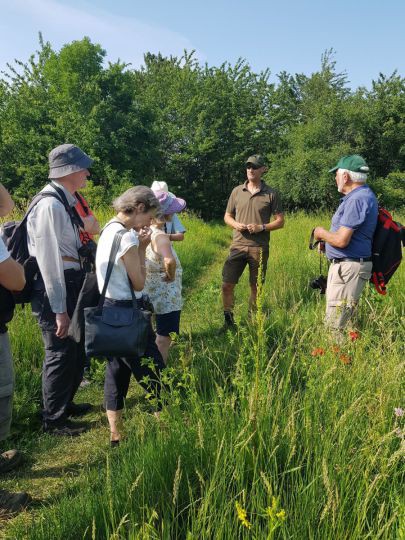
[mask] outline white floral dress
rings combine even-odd
[[[155,252],[152,247],[152,243],[159,234],[165,234],[162,230],[156,227],[152,226],[152,242],[147,246],[145,263],[146,269],[146,278],[144,290],[143,292],[149,295],[156,314],[166,314],[175,311],[180,311],[183,305],[182,296],[182,269],[179,258],[171,245],[171,249],[176,262],[175,278],[173,282],[169,282],[163,281],[166,275],[164,270],[163,257]]]

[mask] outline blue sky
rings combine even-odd
[[[146,0],[115,0],[0,0],[0,71],[15,58],[25,60],[38,48],[38,31],[58,50],[64,43],[87,35],[106,49],[110,61],[121,59],[137,67],[142,64],[144,52],[161,52],[165,55],[181,55],[184,49],[195,49],[198,59],[211,65],[218,65],[225,61],[233,63],[240,57],[245,58],[256,71],[270,68],[273,80],[276,73],[285,70],[290,73],[302,72],[309,74],[319,69],[321,55],[326,49],[335,48],[338,70],[347,72],[351,87],[370,86],[372,79],[377,79],[379,72],[390,75],[396,68],[401,75],[405,75],[405,0],[267,0],[236,1],[224,0]]]

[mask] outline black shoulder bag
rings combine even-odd
[[[123,234],[128,231],[123,229],[116,233],[113,241],[103,288],[97,307],[84,308],[85,330],[85,345],[86,355],[90,357],[114,356],[125,357],[136,356],[140,357],[144,355],[151,329],[151,313],[138,308],[132,285],[128,276],[128,284],[131,290],[132,306],[114,306],[104,307],[105,295]]]

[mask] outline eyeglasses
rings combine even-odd
[[[259,167],[261,166],[251,163],[247,163],[246,165],[246,169],[250,169],[257,170],[262,167]]]

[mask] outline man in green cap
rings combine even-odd
[[[371,260],[372,252],[372,242],[377,222],[378,210],[378,201],[366,182],[369,169],[364,159],[358,155],[349,155],[341,158],[335,167],[328,172],[334,172],[338,191],[344,195],[337,210],[333,216],[330,232],[321,227],[316,227],[314,231],[315,239],[324,242],[326,255],[330,263],[326,294],[326,316],[325,321],[338,341],[342,341],[344,330],[353,314],[365,285],[371,276],[372,264]]]
[[[262,280],[265,276],[269,252],[270,231],[282,228],[284,224],[284,218],[280,196],[262,180],[262,176],[267,170],[264,158],[260,155],[251,155],[246,162],[247,180],[241,185],[234,188],[229,198],[224,218],[225,223],[233,229],[233,239],[230,249],[230,253],[224,265],[223,270],[222,296],[225,322],[224,328],[230,328],[235,327],[233,314],[234,300],[234,289],[247,264],[249,266],[250,278],[250,295],[249,306],[250,310],[255,309],[257,294],[257,284],[260,262],[262,262]],[[276,218],[270,222],[272,214]]]

